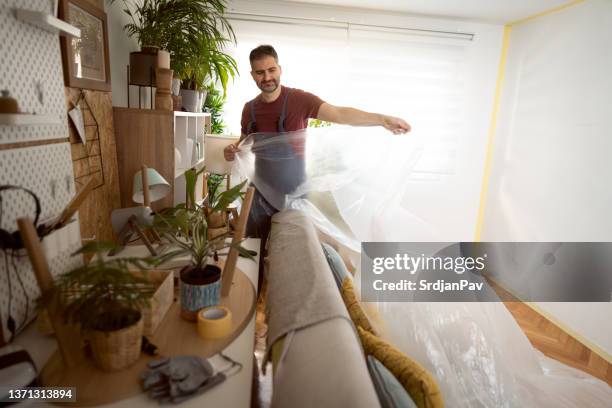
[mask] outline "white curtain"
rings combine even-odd
[[[225,118],[232,134],[239,134],[241,114],[244,104],[259,93],[250,75],[249,51],[260,44],[271,44],[276,48],[283,71],[282,84],[314,93],[329,103],[402,117],[414,128],[408,137],[422,139],[423,153],[410,175],[402,175],[408,193],[397,200],[397,205],[421,219],[427,220],[439,234],[441,240],[472,240],[483,166],[482,161],[486,136],[481,122],[475,121],[472,113],[477,112],[486,123],[489,117],[489,106],[484,105],[478,75],[490,68],[480,60],[482,51],[469,36],[453,35],[339,23],[316,23],[276,18],[271,21],[253,21],[237,17],[230,20],[239,42],[232,52],[238,62],[241,75],[228,89]]]

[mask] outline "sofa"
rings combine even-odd
[[[380,405],[355,327],[350,319],[312,223],[304,213],[294,210],[286,210],[273,215],[269,249],[267,316],[268,324],[268,348],[265,360],[272,360],[274,369],[272,407],[363,407],[372,408]]]

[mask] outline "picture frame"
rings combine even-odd
[[[81,29],[81,38],[65,36],[60,37],[65,85],[69,87],[111,92],[110,70],[107,19],[106,12],[92,5],[87,0],[60,0],[59,7],[59,18]]]

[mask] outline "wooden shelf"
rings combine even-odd
[[[51,115],[23,114],[10,114],[2,113],[0,116],[0,125],[14,126],[37,125],[54,125],[62,123],[57,116]]]
[[[172,192],[161,200],[152,203],[152,208],[157,211],[185,201],[186,189],[185,171],[190,168],[201,167],[204,162],[204,134],[210,130],[210,114],[114,107],[113,109],[116,137],[120,187],[123,207],[133,206],[131,200],[132,182],[134,174],[143,164],[155,169],[172,185]],[[196,199],[200,200],[203,190],[203,175],[200,175],[196,184]],[[180,152],[180,161],[176,162],[175,149]],[[194,152],[201,152],[200,156]]]
[[[21,21],[38,27],[52,33],[59,33],[61,35],[68,35],[77,38],[81,38],[81,30],[78,28],[45,12],[15,8],[15,17]]]

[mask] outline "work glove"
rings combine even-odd
[[[160,402],[166,402],[177,403],[202,393],[212,387],[224,381],[226,377],[223,373],[214,374],[214,370],[210,362],[206,359],[195,356],[176,356],[171,358],[166,358],[149,362],[148,366],[150,370],[140,373],[143,389],[148,392],[151,398],[156,399]]]

